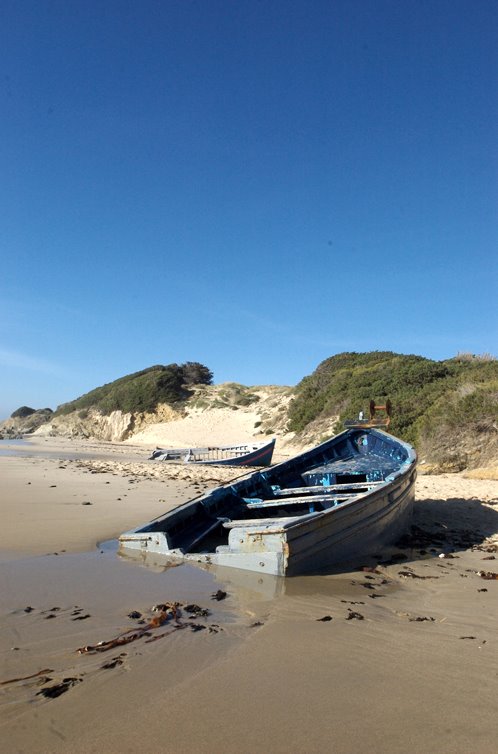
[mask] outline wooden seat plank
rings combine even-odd
[[[285,488],[278,490],[278,496],[293,495],[313,495],[317,493],[324,494],[345,490],[356,490],[364,488],[368,488],[369,489],[385,483],[385,481],[356,482],[355,483],[339,484],[324,486],[320,485],[307,487]]]
[[[358,496],[360,492],[348,494],[332,496],[330,495],[319,495],[291,498],[275,498],[261,501],[247,502],[245,506],[249,509],[254,509],[281,506],[285,506],[303,504],[321,503],[322,502],[328,503],[332,501],[343,502]]]
[[[295,516],[281,517],[275,517],[259,519],[240,519],[227,521],[223,523],[223,527],[229,529],[241,527],[248,527],[252,528],[272,526],[285,526],[285,524],[294,522],[297,520],[303,520],[318,515],[319,512],[314,512]]]

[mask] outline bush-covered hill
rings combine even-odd
[[[74,400],[57,407],[56,417],[77,411],[81,412],[93,408],[106,415],[118,410],[124,413],[153,412],[159,404],[174,404],[188,397],[188,386],[194,384],[211,384],[213,375],[207,367],[196,362],[188,362],[182,365],[172,364],[166,366],[156,365],[121,378],[97,388]]]
[[[367,410],[370,399],[382,404],[388,397],[394,407],[390,432],[414,444],[420,451],[427,452],[435,460],[438,456],[455,457],[456,466],[464,464],[461,447],[472,435],[477,442],[496,441],[498,413],[498,361],[488,356],[479,357],[463,354],[447,361],[435,361],[414,355],[402,355],[390,352],[371,352],[367,353],[342,353],[323,361],[311,375],[304,378],[296,388],[296,396],[289,409],[289,429],[300,434],[314,420],[340,416],[335,428],[339,431],[345,418],[354,418],[362,410]]]
[[[169,421],[193,410],[208,412],[213,409],[247,410],[249,406],[256,415],[254,426],[260,433],[278,435],[283,443],[291,442],[295,449],[312,445],[343,429],[343,420],[357,417],[361,410],[367,413],[370,399],[381,405],[388,397],[392,405],[391,432],[415,445],[421,459],[436,470],[456,471],[484,466],[498,466],[498,361],[492,357],[463,354],[445,361],[435,361],[416,355],[402,355],[391,352],[370,352],[366,353],[342,353],[326,359],[294,388],[273,386],[250,388],[234,383],[213,386],[211,370],[197,362],[153,366],[121,378],[95,389],[75,400],[62,405],[53,414],[48,408],[39,412],[24,405],[0,426],[0,430],[8,435],[34,431],[45,423],[53,433],[112,439],[127,439],[149,423]]]

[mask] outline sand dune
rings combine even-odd
[[[262,435],[257,431],[258,414],[251,411],[232,411],[225,409],[211,409],[207,411],[191,411],[185,418],[149,425],[142,431],[134,435],[129,442],[134,444],[157,445],[171,447],[205,446],[210,445],[233,444],[248,441],[255,438],[264,439]]]

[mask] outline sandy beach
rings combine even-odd
[[[203,570],[193,566],[166,567],[159,561],[125,560],[117,555],[117,535],[238,474],[237,470],[155,463],[145,460],[157,438],[149,434],[141,443],[113,443],[40,437],[22,443],[3,443],[0,448],[1,505],[0,554],[0,698],[1,752],[180,752],[323,752],[389,754],[424,752],[491,754],[497,751],[498,643],[498,580],[482,576],[498,572],[498,480],[467,478],[463,475],[418,476],[413,534],[380,563],[369,563],[365,569],[337,575],[279,579],[227,569]],[[154,606],[166,602],[179,620],[159,624]]]

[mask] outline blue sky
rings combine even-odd
[[[22,405],[53,408],[97,386],[153,364],[200,360],[214,372],[215,382],[235,381],[247,384],[295,384],[326,358],[341,351],[390,350],[444,360],[461,351],[497,354],[498,16],[495,0],[273,0],[35,0],[3,0],[0,11],[0,195],[2,214],[0,225],[0,419]]]

